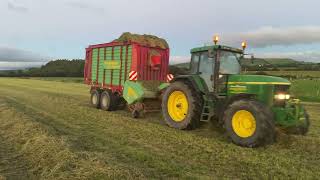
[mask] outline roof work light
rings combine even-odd
[[[241,44],[241,45],[243,49],[244,51],[247,46],[247,44],[244,40]]]
[[[213,38],[214,44],[216,45],[217,44],[219,40],[219,36],[217,35],[216,34]]]

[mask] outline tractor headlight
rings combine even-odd
[[[288,94],[277,94],[273,97],[277,100],[286,100],[290,99],[290,95]]]

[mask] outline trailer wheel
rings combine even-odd
[[[224,113],[223,119],[226,132],[233,142],[238,145],[246,147],[256,147],[261,145],[268,144],[274,142],[276,136],[273,115],[270,109],[261,103],[257,101],[250,99],[244,99],[233,102],[227,109]]]
[[[101,109],[107,111],[111,111],[116,110],[117,104],[117,100],[116,102],[117,97],[110,91],[106,90],[101,93],[100,100],[100,105]]]
[[[194,90],[191,85],[181,81],[176,81],[178,82],[174,82],[165,90],[162,101],[162,110],[164,118],[167,124],[171,127],[178,129],[194,129],[198,127],[200,123],[200,120],[202,108],[202,99],[201,95]]]
[[[91,98],[90,100],[92,107],[96,108],[100,108],[100,94],[98,90],[92,90],[91,93]]]

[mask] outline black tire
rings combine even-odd
[[[91,95],[90,102],[92,107],[96,108],[100,108],[100,94],[98,90],[93,90],[91,91]]]
[[[117,99],[116,95],[115,95],[110,91],[106,90],[101,93],[100,100],[100,108],[103,110],[108,111],[112,111],[116,110],[118,102],[117,103]]]
[[[286,133],[290,134],[299,135],[306,135],[308,133],[310,125],[309,115],[305,109],[304,110],[304,114],[305,112],[304,116],[305,116],[304,122],[300,123],[298,126],[294,127],[287,128],[285,129]]]
[[[173,82],[165,91],[163,95],[162,102],[162,110],[165,121],[169,126],[178,129],[186,129],[190,130],[199,127],[203,104],[203,100],[200,93],[197,92],[192,86],[192,85],[187,82],[179,81],[175,82]],[[187,99],[188,103],[188,109],[187,113],[185,117],[182,121],[177,121],[173,120],[168,111],[168,105],[167,107],[169,96],[175,91],[179,91],[183,92]]]
[[[224,113],[223,119],[225,128],[228,135],[235,144],[246,147],[256,147],[267,144],[271,144],[275,141],[276,133],[275,129],[273,113],[268,107],[261,103],[255,100],[251,99],[245,99],[241,100],[238,100],[230,104]],[[233,127],[232,122],[234,116],[236,112],[241,110],[245,110],[251,113],[255,120],[255,128],[253,134],[247,137],[240,137],[235,131]]]

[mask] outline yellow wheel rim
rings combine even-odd
[[[186,95],[181,91],[173,91],[170,95],[168,99],[167,105],[168,111],[169,114],[172,119],[177,122],[180,122],[184,120],[187,114],[188,110],[188,101]]]
[[[232,127],[235,133],[239,136],[243,138],[246,138],[252,136],[256,130],[256,121],[254,117],[251,112],[244,110],[239,110],[233,115],[232,122]]]

